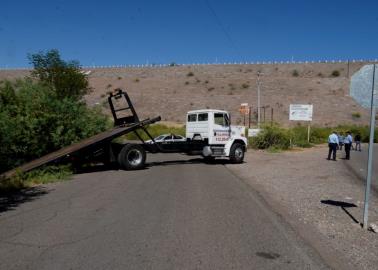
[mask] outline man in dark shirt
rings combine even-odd
[[[348,160],[350,159],[350,153],[352,142],[352,137],[350,132],[348,130],[347,135],[344,140],[345,149],[346,157],[345,159]]]
[[[361,151],[361,136],[358,132],[358,135],[357,133],[354,139],[355,141],[355,149],[354,149],[356,152],[358,147],[358,151]]]

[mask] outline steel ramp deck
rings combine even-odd
[[[24,164],[20,166],[8,171],[1,174],[0,178],[8,178],[14,175],[18,172],[26,172],[62,158],[70,155],[74,153],[94,146],[102,143],[111,142],[113,139],[131,132],[136,130],[147,125],[160,121],[161,117],[160,116],[152,119],[146,119],[138,123],[131,124],[126,126],[117,126],[112,129],[95,135],[91,137],[78,142],[51,153],[48,154]]]

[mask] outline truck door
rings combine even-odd
[[[230,123],[228,115],[225,113],[214,113],[214,115],[213,132],[209,143],[212,144],[224,144],[229,140],[230,136]]]

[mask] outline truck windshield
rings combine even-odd
[[[225,126],[229,126],[229,119],[227,115],[228,114],[219,113],[215,113],[214,116],[214,123],[218,125]]]

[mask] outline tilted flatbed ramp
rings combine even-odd
[[[125,126],[118,126],[108,131],[103,132],[61,149],[51,153],[29,162],[16,168],[6,172],[0,175],[0,177],[8,178],[16,174],[16,172],[26,172],[62,158],[70,155],[76,152],[84,150],[88,148],[96,146],[96,145],[112,141],[113,139],[126,134],[134,131],[140,128],[153,123],[160,121],[161,117],[160,116],[152,119],[147,119],[137,123],[132,124]]]

